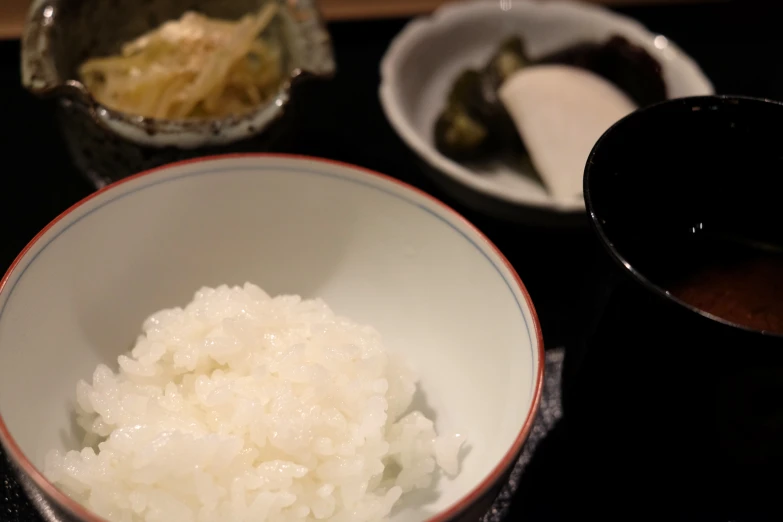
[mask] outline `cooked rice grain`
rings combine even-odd
[[[51,452],[46,459],[45,475],[69,495],[107,520],[122,522],[240,522],[327,520],[346,522],[385,520],[403,493],[430,486],[439,467],[450,475],[457,474],[461,436],[437,437],[433,422],[419,412],[408,412],[417,382],[403,360],[385,351],[377,331],[335,315],[323,301],[290,296],[270,297],[257,286],[202,288],[187,307],[160,311],[144,321],[143,332],[129,356],[120,356],[118,374],[102,364],[94,371],[92,384],[80,380],[76,389],[78,424],[86,430],[85,447],[82,451]]]

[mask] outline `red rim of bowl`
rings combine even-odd
[[[531,313],[537,346],[538,362],[532,403],[526,419],[516,439],[503,458],[483,481],[465,496],[441,513],[430,518],[427,522],[446,522],[455,518],[485,496],[514,464],[531,429],[539,406],[542,390],[545,358],[542,332],[536,311],[527,290],[513,266],[495,245],[477,228],[457,212],[441,201],[419,189],[389,176],[361,167],[338,161],[301,155],[266,153],[239,153],[201,157],[172,163],[144,171],[115,182],[87,196],[67,209],[54,219],[31,240],[14,260],[0,281],[0,294],[5,289],[6,283],[21,261],[37,242],[54,226],[84,204],[122,184],[174,167],[197,163],[236,158],[265,158],[302,160],[323,163],[350,169],[387,181],[423,197],[457,219],[461,226],[476,234],[494,253],[511,274]],[[48,498],[64,508],[79,519],[89,522],[107,522],[99,517],[55,487],[27,458],[10,434],[0,413],[0,442],[5,448],[9,458],[45,493]]]

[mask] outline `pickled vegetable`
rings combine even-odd
[[[512,74],[531,63],[526,54],[524,42],[518,37],[511,37],[504,41],[498,50],[490,60],[485,69],[482,77],[489,94],[495,99],[497,99],[497,91],[502,83],[506,81]]]
[[[643,48],[630,42],[622,36],[614,36],[603,42],[585,42],[576,44],[535,60],[528,57],[524,40],[516,35],[503,41],[482,69],[464,71],[456,78],[434,127],[435,146],[441,153],[458,161],[490,159],[498,155],[514,155],[521,165],[527,158],[527,151],[518,131],[498,93],[502,85],[513,75],[526,67],[557,64],[585,69],[609,81],[626,94],[639,107],[663,101],[667,98],[667,91],[660,64]]]
[[[479,159],[490,152],[490,132],[481,118],[476,116],[476,106],[480,101],[481,96],[480,87],[480,74],[473,70],[467,70],[459,76],[449,94],[446,107],[437,120],[435,127],[435,139],[436,147],[447,156],[459,160]]]
[[[575,45],[542,58],[537,63],[569,65],[586,69],[612,82],[625,92],[640,106],[652,105],[667,99],[667,90],[660,64],[643,48],[630,42],[622,36],[614,36],[603,43],[584,43]]]
[[[435,129],[435,145],[445,155],[457,160],[478,160],[504,149],[523,151],[523,146],[513,123],[497,95],[498,88],[509,76],[528,63],[521,38],[515,37],[505,41],[481,71],[467,70],[457,77],[447,99],[446,106],[436,122]]]
[[[277,3],[268,3],[256,13],[249,14],[237,21],[216,20],[194,12],[187,12],[178,20],[170,21],[123,46],[120,55],[90,59],[79,68],[80,77],[87,88],[99,102],[110,108],[130,114],[161,119],[208,118],[242,113],[257,107],[276,93],[282,80],[280,50],[260,37],[277,14]]]

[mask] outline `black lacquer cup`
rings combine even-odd
[[[661,505],[715,506],[720,513],[753,514],[765,520],[783,517],[779,500],[783,476],[783,256],[778,250],[783,243],[783,105],[773,101],[738,97],[712,96],[672,100],[635,112],[612,127],[596,144],[586,166],[584,188],[587,209],[597,241],[603,245],[583,308],[584,331],[579,341],[568,347],[564,372],[564,398],[573,480],[583,488],[585,502],[618,506],[617,498],[653,513]],[[616,499],[611,503],[595,493],[602,491]],[[610,477],[603,485],[596,474]]]

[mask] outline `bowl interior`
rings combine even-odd
[[[593,223],[612,254],[647,282],[661,289],[681,275],[702,265],[716,255],[715,242],[696,241],[698,237],[723,238],[741,237],[754,241],[783,245],[783,209],[780,204],[780,195],[783,191],[783,161],[778,146],[783,135],[778,123],[783,116],[783,104],[766,100],[716,96],[688,98],[666,102],[631,115],[614,126],[598,142],[588,163],[585,178],[585,198]]]
[[[501,161],[467,165],[459,164],[440,154],[434,146],[433,127],[438,115],[443,108],[450,86],[459,73],[467,68],[481,68],[506,36],[522,35],[532,58],[537,58],[576,43],[586,41],[602,41],[616,33],[643,47],[661,63],[670,98],[711,93],[713,89],[694,63],[663,37],[657,38],[637,23],[599,8],[566,2],[510,2],[507,10],[501,9],[497,3],[478,1],[446,6],[430,18],[414,21],[391,47],[384,64],[384,83],[381,94],[387,113],[403,139],[433,167],[480,192],[514,203],[570,211],[584,211],[582,197],[558,206],[533,176],[520,174],[520,166]]]
[[[0,294],[0,412],[12,437],[39,471],[48,449],[75,447],[79,441],[71,413],[77,379],[90,377],[95,366],[102,361],[116,369],[116,357],[131,347],[146,316],[161,308],[185,305],[200,286],[254,282],[272,294],[288,293],[323,297],[337,312],[378,328],[389,348],[404,353],[421,379],[417,406],[434,410],[437,429],[463,432],[470,442],[461,473],[455,480],[442,479],[433,490],[411,498],[393,520],[423,520],[458,501],[487,477],[516,442],[534,404],[540,370],[538,327],[534,313],[514,275],[488,242],[444,206],[399,184],[344,166],[317,161],[274,157],[243,157],[183,163],[118,185],[82,204],[45,232],[17,263]]]

